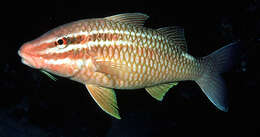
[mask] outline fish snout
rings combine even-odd
[[[28,42],[24,44],[23,44],[19,50],[18,49],[18,54],[22,59],[22,63],[31,67],[35,68],[39,68],[38,64],[37,63],[35,54],[33,50],[34,49],[34,45],[29,42]]]

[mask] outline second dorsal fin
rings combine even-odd
[[[187,44],[185,39],[184,30],[184,29],[178,26],[173,26],[171,27],[165,27],[157,29],[157,31],[161,32],[162,33],[168,37],[168,38],[172,40],[173,44],[177,46],[180,46],[183,51],[187,52]]]
[[[148,15],[140,13],[125,13],[123,14],[119,14],[107,17],[105,17],[105,19],[110,20],[117,22],[126,23],[135,25],[139,26],[143,26],[144,22],[150,17]]]

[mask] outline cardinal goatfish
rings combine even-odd
[[[229,44],[205,57],[196,58],[187,53],[187,46],[183,29],[179,27],[166,27],[154,29],[143,27],[144,22],[148,19],[147,15],[140,13],[127,13],[101,18],[85,19],[69,23],[58,27],[44,34],[38,38],[22,45],[18,52],[22,59],[23,63],[36,69],[39,69],[52,78],[51,74],[62,76],[81,83],[85,85],[90,94],[101,109],[115,118],[120,119],[116,97],[114,89],[125,89],[130,90],[144,88],[155,99],[162,101],[167,91],[181,81],[191,80],[196,82],[212,103],[219,109],[223,111],[228,111],[228,103],[225,85],[219,73],[225,72],[231,65],[233,52],[237,44],[236,42]]]

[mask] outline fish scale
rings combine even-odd
[[[130,41],[130,43],[134,43],[136,44],[134,44],[124,45],[107,45],[104,47],[97,44],[101,42],[99,38],[97,36],[94,40],[93,38],[92,41],[96,41],[97,45],[93,45],[93,47],[100,48],[99,52],[103,53],[97,54],[102,56],[98,56],[103,58],[103,60],[111,60],[115,61],[119,58],[117,58],[118,56],[121,59],[116,63],[120,63],[129,62],[131,69],[134,73],[138,70],[135,69],[144,69],[148,67],[149,70],[155,72],[153,71],[159,71],[160,69],[156,70],[152,67],[150,67],[154,65],[152,64],[156,64],[155,59],[154,61],[143,57],[144,62],[143,63],[148,65],[144,65],[137,63],[133,63],[140,59],[141,58],[142,58],[142,52],[143,53],[149,57],[149,53],[153,52],[155,51],[148,51],[148,49],[144,48],[142,48],[138,51],[137,45],[144,47],[147,45],[146,40],[143,41],[140,40],[136,42],[134,41]],[[114,87],[110,87],[113,88],[118,87],[122,88],[126,88],[131,85],[131,87],[141,85],[137,82],[129,82],[127,81],[115,82],[116,80],[117,79],[113,79],[113,83],[121,83],[119,84],[115,84]],[[133,39],[142,39],[140,34],[139,38],[136,38],[139,36],[133,35],[126,35],[125,31],[119,30],[117,31],[123,33],[123,35],[121,35],[119,40],[128,40],[130,38],[127,37],[131,37]],[[135,74],[136,75],[130,75],[129,79],[140,79],[139,81],[143,80],[142,78],[137,78],[141,76],[139,74]],[[101,26],[100,22],[98,20],[97,22],[93,22],[94,25],[88,25],[91,26],[95,26],[93,30],[96,30],[96,28],[101,28],[96,26]],[[131,29],[129,29],[128,34],[131,34],[140,33],[140,31],[131,31]],[[108,48],[111,47],[119,47],[121,46],[123,48],[116,49]],[[118,28],[123,28],[122,24],[118,24],[120,25],[117,25]],[[105,30],[99,29],[96,31],[101,32],[105,32]],[[113,26],[107,27],[108,28],[112,28],[113,30],[114,31],[118,29],[113,28]],[[106,83],[99,83],[104,86],[109,85]],[[107,30],[107,32],[112,32],[106,28],[102,28]],[[141,54],[140,53],[141,56],[138,56],[137,52],[140,52]],[[146,72],[145,74],[151,74],[150,72]],[[102,26],[110,26],[106,24]],[[144,80],[148,80],[150,79],[145,78]],[[113,52],[117,50],[116,54]],[[135,83],[138,85],[133,85],[133,83]],[[148,43],[151,40],[147,40]],[[159,46],[157,47],[162,47],[163,49],[163,46]],[[146,37],[142,38],[146,39]],[[138,67],[138,65],[140,66],[142,67]],[[117,57],[116,58],[113,58],[113,57]],[[91,31],[90,34],[92,34]],[[96,34],[99,35],[99,33]],[[124,50],[121,49],[125,48],[124,49]],[[110,55],[115,55],[113,56]],[[161,73],[160,71],[159,74]],[[131,83],[130,85],[128,84]]]
[[[161,101],[167,92],[180,81],[193,80],[198,84],[213,104],[223,111],[227,111],[228,107],[226,97],[225,86],[219,74],[229,68],[233,53],[237,44],[233,43],[222,48],[205,57],[199,58],[195,58],[187,53],[187,47],[183,30],[179,27],[167,27],[154,29],[143,27],[143,25],[148,16],[140,13],[126,13],[103,18],[87,19],[72,22],[58,27],[46,33],[40,37],[23,45],[18,52],[21,57],[24,64],[37,69],[41,69],[43,73],[53,79],[55,79],[50,73],[71,79],[79,82],[85,84],[89,92],[101,109],[116,118],[120,119],[115,93],[113,89],[134,89],[145,88],[148,93],[157,100]]]
[[[146,35],[139,32],[146,32],[144,31],[140,31],[140,29],[136,29],[137,31],[129,29],[117,30],[117,29],[112,27],[107,27],[113,29],[113,31],[118,30],[117,31],[123,33],[119,37],[118,41],[122,40],[132,44],[120,45],[106,45],[105,47],[98,45],[101,41],[97,38],[92,40],[97,41],[97,45],[94,45],[94,47],[98,47],[104,53],[98,54],[105,60],[111,60],[117,63],[121,63],[126,64],[126,62],[129,62],[128,65],[131,69],[131,71],[136,75],[130,75],[129,80],[125,80],[118,82],[116,78],[112,79],[114,82],[116,84],[109,88],[128,88],[128,87],[132,88],[136,87],[137,88],[141,86],[148,86],[157,82],[156,84],[159,84],[159,82],[166,82],[173,79],[168,78],[163,80],[167,80],[166,81],[162,81],[163,78],[165,78],[165,70],[169,71],[173,71],[180,70],[180,68],[172,69],[171,63],[173,59],[168,57],[166,52],[171,51],[171,45],[167,44],[162,44],[168,39],[162,38],[158,38],[162,40],[152,39],[154,40],[148,39],[148,35],[152,35],[153,31],[149,29]],[[155,72],[159,72],[157,74],[163,77],[158,77],[157,79],[151,78],[153,79],[147,79],[151,77],[144,77],[147,75],[154,75]],[[160,63],[162,68],[155,69],[153,64],[157,64]],[[142,72],[136,69],[145,69],[148,71],[144,71],[144,74],[140,75],[142,73],[136,73],[137,71]],[[103,27],[104,30],[100,29],[96,31],[101,32],[105,32],[106,29],[108,33],[112,31],[109,30]],[[146,81],[144,80],[151,81],[151,83],[147,83],[147,85],[143,85],[142,81]],[[183,75],[176,75],[175,78],[177,79],[181,79]],[[125,25],[119,24],[117,28],[124,28]],[[98,21],[94,23],[97,26],[101,26],[100,22]],[[139,58],[143,58],[143,62],[141,65],[139,62]],[[121,47],[123,48],[113,49],[108,47]],[[103,86],[109,85],[106,83],[99,83]],[[159,54],[166,54],[166,56],[159,56]],[[157,47],[151,47],[151,45],[157,45]],[[131,80],[138,81],[136,82],[131,82]],[[135,35],[136,33],[140,33],[140,35]],[[117,50],[116,54],[113,52]],[[167,63],[169,61],[170,66]],[[106,24],[105,26],[110,26]],[[92,24],[88,26],[93,26]],[[169,60],[165,62],[164,60]],[[113,56],[110,55],[115,55],[115,57]],[[140,47],[139,49],[136,47]],[[119,61],[117,57],[119,57]],[[159,61],[159,57],[161,57],[160,59]],[[150,44],[155,43],[157,44]],[[96,34],[99,35],[99,33]],[[137,41],[134,40],[137,39]],[[157,60],[154,59],[157,58]],[[111,34],[114,35],[116,34]]]

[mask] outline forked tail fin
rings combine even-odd
[[[220,73],[222,73],[230,69],[235,63],[238,57],[238,42],[234,42],[234,43],[229,44],[222,48],[214,52],[207,56],[202,58],[202,62],[204,62],[205,70],[204,72],[200,78],[196,80],[196,82],[212,103],[219,109],[223,111],[228,111],[228,104],[226,88],[225,84],[223,80],[220,75]]]

